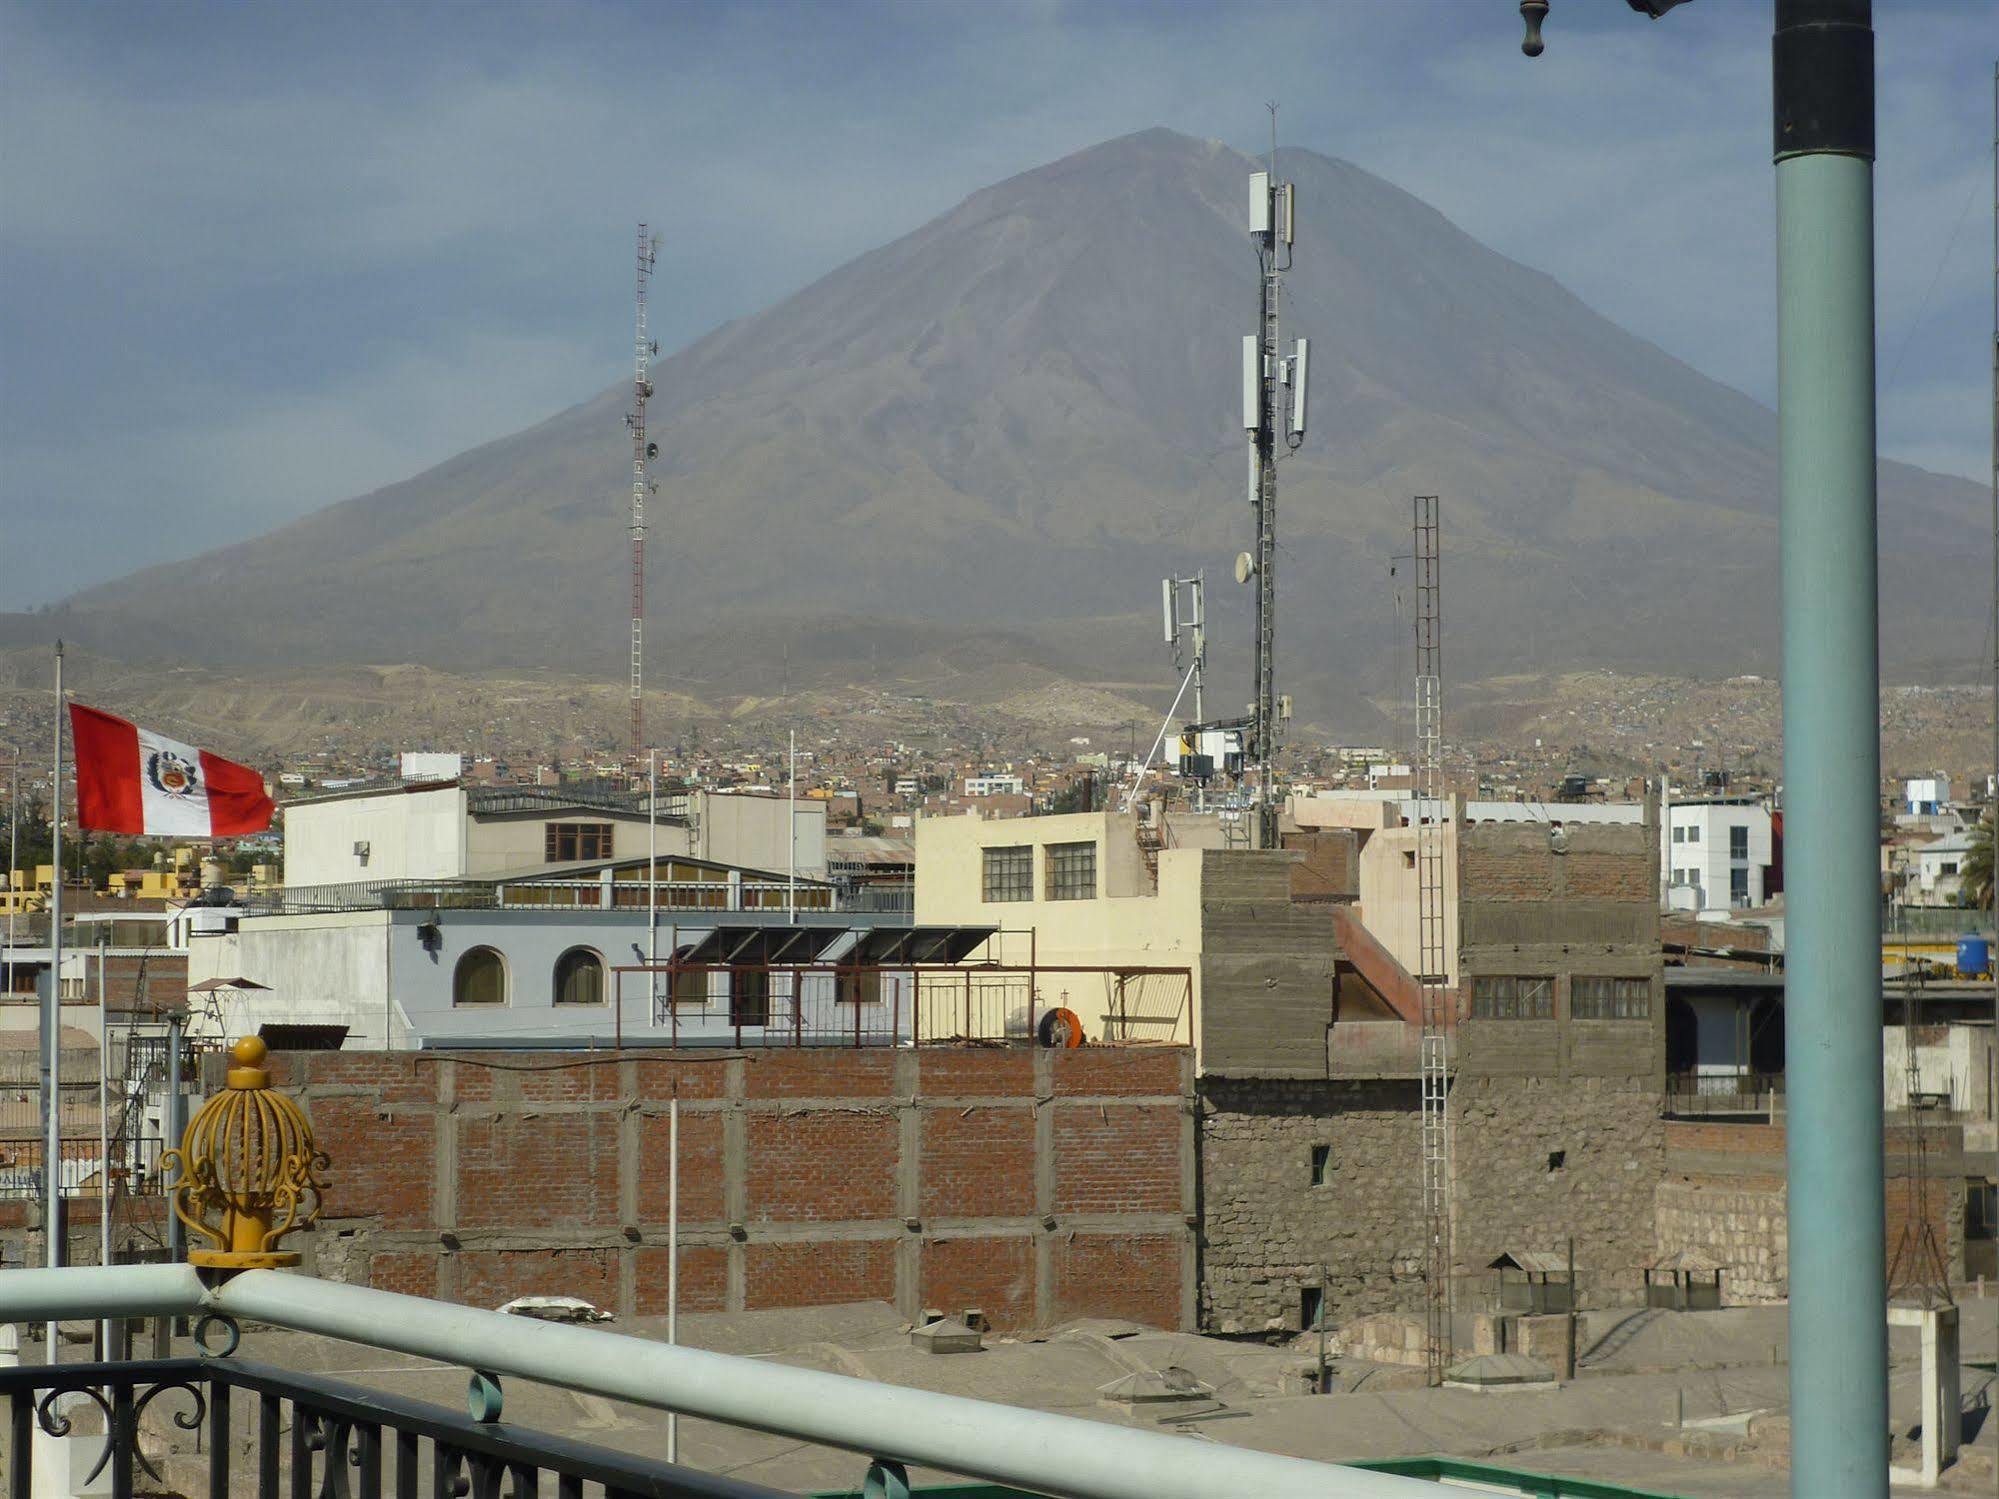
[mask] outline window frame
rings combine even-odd
[[[1569,1014],[1572,1020],[1591,1022],[1649,1022],[1652,1014],[1652,982],[1650,978],[1626,975],[1572,974],[1570,978]],[[1604,986],[1602,992],[1597,992],[1597,986]]]
[[[1010,844],[984,847],[981,851],[981,898],[983,903],[1012,903],[1032,901],[1034,897],[1034,844]],[[1004,856],[1004,867],[999,856]]]
[[[609,1004],[608,966],[602,953],[593,947],[582,943],[563,950],[556,959],[551,971],[551,1005],[565,1009],[602,1007]],[[595,1000],[564,999],[563,968],[565,963],[580,955],[594,963],[596,974],[595,986],[597,993]]]
[[[1044,898],[1049,901],[1096,900],[1099,893],[1098,845],[1095,839],[1044,844]],[[1088,889],[1083,891],[1080,876],[1080,865],[1087,859]]]
[[[1729,828],[1730,860],[1745,861],[1749,859],[1749,835],[1750,829],[1747,824],[1731,824]]]
[[[511,968],[504,952],[491,944],[481,943],[467,948],[454,960],[451,984],[451,1004],[453,1009],[462,1008],[480,1009],[509,1007],[511,1000]],[[464,997],[466,964],[482,955],[491,955],[498,965],[498,997],[494,999],[468,999]]]
[[[1555,1019],[1555,977],[1547,974],[1485,974],[1472,976],[1471,1019],[1510,1021],[1516,1020],[1551,1021]],[[1522,986],[1534,986],[1530,992]]]
[[[549,864],[587,862],[613,858],[615,823],[569,821],[544,823],[544,861]],[[566,839],[572,851],[566,856],[561,852]]]

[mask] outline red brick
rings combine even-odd
[[[965,1049],[937,1047],[919,1051],[919,1089],[927,1099],[978,1097],[1032,1097],[1034,1089],[1033,1053],[1025,1050]]]
[[[1051,1053],[1055,1095],[1169,1095],[1183,1093],[1182,1066],[1186,1051],[1180,1047],[1137,1048],[1089,1047]]]
[[[468,1227],[546,1228],[616,1227],[618,1214],[619,1119],[611,1112],[575,1113],[457,1119],[457,1222]]]
[[[553,1249],[537,1250],[466,1251],[459,1255],[460,1299],[466,1305],[494,1308],[523,1295],[559,1295],[579,1297],[602,1309],[616,1310],[618,1295],[618,1251],[610,1249]]]
[[[748,1215],[755,1220],[800,1222],[888,1218],[896,1213],[899,1126],[890,1114],[859,1114],[830,1110],[788,1114],[752,1114],[748,1120]]]
[[[1054,1119],[1056,1213],[1181,1212],[1181,1145],[1180,1112],[1177,1106],[1120,1104],[1111,1106],[1075,1105],[1057,1108]]]
[[[866,1300],[894,1301],[895,1290],[894,1243],[888,1239],[750,1244],[746,1251],[746,1306],[750,1309],[847,1303]]]
[[[680,1254],[679,1302],[682,1312],[719,1311],[726,1309],[728,1251],[718,1247],[683,1247]],[[633,1251],[635,1275],[635,1315],[664,1315],[667,1309],[667,1285],[669,1253],[664,1247],[644,1246]]]
[[[1030,1103],[1012,1107],[978,1107],[968,1110],[952,1105],[925,1108],[921,1114],[920,1211],[923,1218],[1021,1216],[1033,1213],[1035,1206],[1034,1160],[1035,1116]]]
[[[1162,1236],[1073,1234],[1057,1237],[1055,1251],[1056,1321],[1085,1316],[1122,1318],[1161,1328],[1176,1329],[1180,1326],[1181,1245],[1176,1237]]]
[[[435,1253],[415,1252],[385,1252],[371,1255],[368,1268],[368,1284],[375,1289],[434,1299],[438,1293],[438,1257]]]
[[[723,1118],[720,1113],[682,1110],[680,1120],[679,1212],[683,1223],[720,1221],[725,1216],[723,1142]],[[669,1119],[655,1116],[639,1120],[639,1154],[637,1190],[639,1220],[663,1225],[669,1216]]]
[[[922,1247],[921,1298],[924,1306],[939,1308],[954,1316],[969,1307],[982,1310],[996,1329],[1013,1330],[1035,1325],[1034,1240],[1025,1237],[948,1240],[927,1242]]]
[[[322,1098],[312,1101],[309,1115],[318,1145],[328,1158],[323,1216],[328,1218],[375,1217],[384,1228],[429,1227],[433,1222],[433,1195],[436,1172],[435,1127],[431,1114],[410,1107],[378,1105],[373,1099],[358,1095]]]
[[[887,1098],[893,1091],[895,1053],[888,1051],[809,1049],[762,1051],[749,1056],[745,1068],[745,1097],[752,1099],[785,1098]]]

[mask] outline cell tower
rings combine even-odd
[[[1251,174],[1250,231],[1260,265],[1258,332],[1243,338],[1243,422],[1248,439],[1248,494],[1257,524],[1256,549],[1237,560],[1238,581],[1255,580],[1255,686],[1249,752],[1257,767],[1257,847],[1277,845],[1279,806],[1273,782],[1272,762],[1283,718],[1288,717],[1288,700],[1277,696],[1274,671],[1277,457],[1302,445],[1306,428],[1309,340],[1298,339],[1289,357],[1279,353],[1279,308],[1282,273],[1290,268],[1295,222],[1295,188],[1275,178],[1275,112],[1273,107],[1271,169]]]
[[[658,354],[657,342],[649,338],[647,324],[647,290],[656,255],[656,238],[643,222],[638,225],[636,264],[636,311],[633,409],[626,419],[632,435],[633,473],[630,512],[630,536],[632,564],[629,708],[630,718],[629,757],[635,768],[644,754],[642,705],[646,511],[647,496],[657,489],[648,477],[648,462],[658,455],[657,444],[648,440],[646,429],[646,401],[654,393],[649,377],[649,360]]]
[[[1450,1166],[1447,1029],[1450,1003],[1445,863],[1452,850],[1445,833],[1450,810],[1444,794],[1441,765],[1441,589],[1438,496],[1417,496],[1413,503],[1416,661],[1415,687],[1416,707],[1415,806],[1419,904],[1419,947],[1421,1126],[1428,1384],[1439,1386],[1452,1360]]]
[[[1205,723],[1204,684],[1206,661],[1204,574],[1197,573],[1191,577],[1162,579],[1164,640],[1173,649],[1176,670],[1180,668],[1182,630],[1187,631],[1191,649],[1192,720],[1198,724]],[[1188,607],[1182,610],[1183,599]]]

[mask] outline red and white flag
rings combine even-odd
[[[202,838],[225,837],[266,831],[275,811],[260,773],[95,709],[72,704],[70,710],[76,765],[78,821],[83,829],[133,835],[163,835]]]

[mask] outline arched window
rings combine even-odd
[[[605,998],[604,963],[600,955],[591,949],[578,947],[564,951],[555,964],[553,982],[553,1002],[558,1005],[594,1005],[603,1003]]]
[[[507,1002],[507,972],[504,957],[495,948],[478,946],[466,951],[455,964],[453,979],[453,1003],[458,1006],[481,1005],[501,1005]]]

